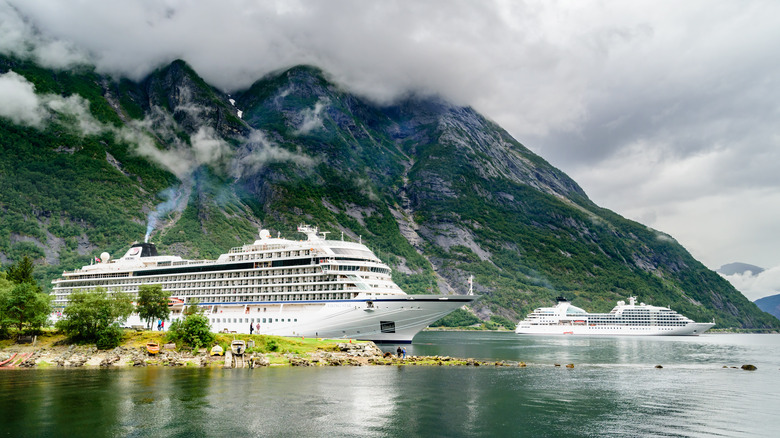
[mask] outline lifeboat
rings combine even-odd
[[[155,355],[159,353],[159,344],[154,342],[148,342],[146,345],[146,349],[148,353],[148,354]]]
[[[242,340],[234,340],[231,344],[231,349],[233,353],[233,354],[240,355],[244,353],[246,349],[246,345],[244,341]]]

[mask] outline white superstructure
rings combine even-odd
[[[171,295],[172,309],[171,319],[181,318],[184,305],[195,303],[204,309],[214,331],[249,333],[251,323],[256,333],[273,335],[363,339],[384,342],[411,342],[414,335],[431,323],[478,297],[461,295],[407,295],[391,280],[391,269],[363,244],[338,240],[326,240],[316,227],[301,225],[297,230],[307,235],[307,240],[296,241],[271,237],[267,230],[261,230],[259,241],[232,249],[215,260],[185,260],[177,256],[160,256],[152,243],[135,243],[121,259],[111,261],[105,252],[99,262],[71,272],[64,272],[62,278],[53,281],[54,306],[65,307],[70,293],[100,287],[112,292],[128,293],[135,296],[141,284],[159,284]],[[142,324],[135,314],[128,324]]]
[[[652,306],[642,303],[637,306],[635,297],[629,297],[629,305],[620,300],[610,313],[589,313],[573,305],[565,299],[559,297],[556,307],[537,308],[523,320],[518,323],[515,331],[519,334],[547,334],[600,335],[700,335],[716,324],[713,323],[698,323],[668,308]]]

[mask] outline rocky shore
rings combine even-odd
[[[0,354],[0,363],[6,362],[2,368],[77,368],[166,366],[171,367],[218,367],[222,368],[245,367],[251,368],[273,366],[357,366],[380,365],[490,366],[526,366],[521,362],[490,362],[471,359],[463,359],[444,356],[410,356],[402,358],[383,352],[372,342],[357,342],[355,343],[338,343],[333,351],[318,350],[311,353],[298,354],[278,352],[245,354],[240,361],[234,361],[230,352],[224,356],[212,356],[204,349],[194,353],[190,351],[177,351],[175,347],[161,348],[158,354],[149,354],[144,347],[127,347],[121,346],[111,350],[99,350],[92,346],[63,345],[38,348],[31,346],[17,346],[4,349]]]

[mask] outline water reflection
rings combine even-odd
[[[519,337],[512,334],[478,333],[422,333],[421,343],[406,347],[411,354],[433,354],[501,360],[522,360],[532,365],[526,368],[378,366],[373,367],[279,368],[248,370],[143,368],[116,370],[7,370],[0,373],[0,436],[135,436],[139,437],[242,436],[519,436],[773,436],[780,426],[776,413],[780,407],[776,386],[780,365],[780,337],[705,337],[680,339],[630,338]],[[721,366],[754,363],[760,369],[753,373]],[[574,369],[552,366],[555,362],[576,364]]]

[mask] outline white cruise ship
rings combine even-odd
[[[668,308],[652,306],[641,303],[637,306],[635,297],[629,297],[629,305],[620,300],[610,313],[588,313],[582,309],[574,306],[564,298],[559,297],[556,307],[537,308],[523,320],[519,322],[515,330],[517,334],[574,335],[637,335],[641,336],[664,335],[698,335],[710,329],[715,323],[698,323]]]
[[[338,240],[328,240],[314,227],[303,225],[297,231],[307,234],[308,239],[298,241],[271,237],[267,230],[261,230],[259,241],[232,249],[215,260],[185,260],[177,256],[160,256],[152,243],[135,243],[121,259],[109,260],[109,255],[103,252],[99,262],[71,272],[64,272],[62,277],[53,281],[54,306],[65,307],[71,292],[101,287],[111,292],[120,292],[135,295],[142,284],[160,284],[171,296],[172,320],[181,318],[184,305],[197,302],[211,322],[212,331],[248,333],[252,324],[255,333],[284,336],[359,339],[379,342],[410,343],[417,333],[431,323],[478,298],[472,295],[407,295],[391,280],[391,269],[363,244]],[[133,315],[127,324],[142,324],[137,315]]]

